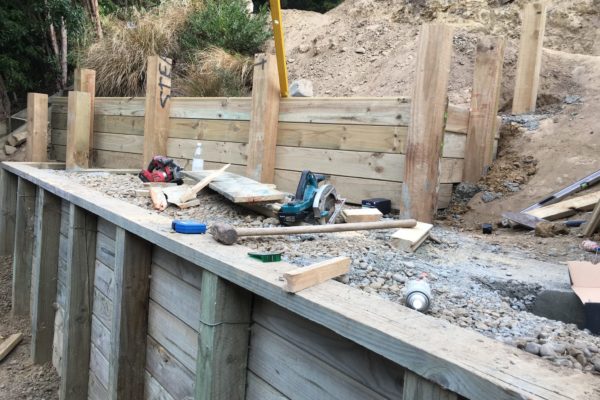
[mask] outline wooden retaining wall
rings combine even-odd
[[[301,170],[308,168],[316,172],[328,174],[339,192],[351,202],[358,203],[366,197],[391,197],[395,206],[399,204],[405,161],[407,128],[410,121],[410,101],[402,98],[281,98],[275,164],[275,184],[282,190],[295,192]],[[176,159],[184,167],[189,169],[197,141],[202,142],[205,161],[208,168],[215,168],[226,163],[232,163],[230,171],[242,174],[246,172],[252,98],[172,98],[167,155]],[[141,168],[144,139],[144,98],[95,98],[93,153],[93,166],[103,168]],[[469,115],[469,109],[449,106],[441,165],[439,207],[446,207],[450,199],[452,184],[462,182]],[[67,98],[52,98],[51,128],[52,156],[59,161],[66,160],[67,124]]]
[[[13,239],[12,254],[31,252],[31,297],[17,300],[31,303],[32,331],[32,358],[35,363],[53,362],[61,377],[60,399],[341,399],[405,399],[409,400],[500,399],[598,399],[600,384],[595,377],[572,369],[553,370],[544,365],[545,361],[468,330],[448,324],[333,280],[295,294],[285,293],[280,280],[282,273],[295,267],[286,263],[264,264],[248,258],[244,246],[222,246],[206,236],[176,234],[169,231],[169,219],[71,182],[68,178],[21,163],[1,163],[0,170],[0,237]],[[18,197],[11,187],[35,188],[35,219],[13,218],[26,213],[32,197]],[[15,260],[14,288],[28,291],[27,265]],[[29,251],[25,242],[16,240],[33,227],[35,242]],[[24,307],[13,303],[13,312]]]

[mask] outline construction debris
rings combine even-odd
[[[347,209],[342,211],[342,216],[347,223],[364,222],[373,222],[381,220],[383,215],[378,209],[374,208],[362,208],[360,209]]]
[[[197,205],[196,203],[192,204],[188,204],[188,202],[192,201],[202,189],[208,186],[211,182],[222,174],[231,164],[227,164],[220,169],[215,171],[211,171],[206,177],[192,187],[185,185],[163,188],[163,192],[169,204],[174,204],[181,208],[185,208]]]
[[[10,135],[9,136],[7,142],[10,146],[17,147],[21,145],[26,142],[27,138],[27,131],[18,131],[20,132],[15,132]]]
[[[590,219],[586,224],[583,234],[584,236],[589,237],[593,235],[598,229],[600,226],[600,199],[597,204],[594,209],[594,210]]]
[[[546,238],[553,237],[557,235],[561,235],[568,234],[569,230],[566,224],[561,222],[542,221],[538,223],[535,227],[535,235],[539,237]]]
[[[23,337],[22,333],[16,333],[11,335],[0,344],[0,362],[20,343]]]
[[[300,291],[326,281],[332,278],[348,273],[351,261],[350,257],[337,257],[332,259],[320,262],[306,267],[298,268],[288,272],[284,273],[283,277],[287,281],[284,290],[291,293],[296,293]]]
[[[580,211],[591,211],[600,199],[600,191],[597,192],[590,193],[543,207],[534,209],[526,212],[528,214],[536,217],[550,220],[554,220],[571,216]]]
[[[422,222],[418,222],[414,228],[406,229],[400,229],[391,236],[390,243],[395,248],[408,252],[414,252],[428,237],[433,226],[434,225]]]

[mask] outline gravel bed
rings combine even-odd
[[[437,241],[429,241],[412,255],[392,248],[388,243],[390,231],[355,232],[307,235],[291,235],[285,239],[264,237],[243,238],[240,243],[250,248],[265,251],[282,251],[284,261],[303,266],[334,256],[349,256],[352,260],[351,273],[339,279],[349,285],[402,304],[404,286],[407,281],[426,273],[433,292],[433,303],[429,314],[459,326],[473,330],[546,359],[555,365],[578,369],[600,375],[600,338],[574,325],[547,319],[527,312],[542,286],[511,278],[511,274],[503,262],[487,263],[479,254],[497,255],[500,260],[507,254],[530,262],[534,256],[525,251],[490,244],[448,228],[434,227],[433,234]],[[265,217],[230,203],[218,194],[207,189],[199,195],[201,205],[184,211],[171,207],[161,213],[171,218],[191,218],[207,223],[226,222],[241,227],[267,227],[279,224],[277,219]],[[135,190],[144,187],[137,176],[100,173],[79,174],[56,171],[83,185],[147,209],[152,208],[149,198],[135,197]]]

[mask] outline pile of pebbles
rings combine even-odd
[[[351,273],[339,279],[342,283],[402,304],[406,282],[425,273],[433,291],[433,301],[429,314],[464,328],[472,329],[497,340],[543,358],[557,365],[600,374],[600,338],[574,325],[539,317],[527,311],[533,302],[540,287],[509,278],[500,282],[485,277],[485,269],[503,267],[495,265],[483,265],[477,257],[456,257],[463,244],[472,239],[461,233],[446,228],[436,227],[433,232],[435,236],[442,239],[440,243],[428,242],[414,254],[398,251],[389,245],[389,236],[394,231],[368,231],[327,234],[291,235],[285,239],[264,237],[241,238],[240,243],[252,249],[263,251],[282,251],[284,261],[303,266],[336,256],[349,256],[352,260]],[[268,227],[280,224],[276,218],[267,218],[230,203],[211,191],[203,191],[200,196],[200,206],[184,210],[170,207],[161,214],[171,218],[194,219],[210,224],[223,222],[242,227]],[[149,198],[135,196],[135,190],[143,187],[136,175],[110,175],[105,173],[73,174],[57,171],[83,185],[147,209],[153,209]],[[502,251],[497,246],[482,242],[480,250],[495,253]],[[483,273],[477,276],[469,272],[474,267],[482,269]]]

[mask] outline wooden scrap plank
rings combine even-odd
[[[20,343],[23,337],[23,333],[16,333],[11,335],[0,344],[0,362]]]
[[[283,277],[286,281],[285,291],[294,293],[326,281],[332,278],[348,273],[351,260],[349,257],[338,257],[313,264],[307,267],[298,268],[284,273]]]
[[[417,222],[417,226],[409,229],[405,228],[401,228],[391,236],[390,243],[395,248],[408,252],[414,252],[426,239],[429,235],[433,225],[428,223],[421,222]]]
[[[279,201],[284,199],[285,193],[275,190],[272,185],[266,185],[249,178],[229,172],[225,172],[210,183],[209,188],[224,196],[229,200],[235,203],[250,203],[272,201]],[[187,172],[184,174],[199,181],[209,175],[213,171],[202,171],[200,172]]]
[[[522,22],[521,35],[515,81],[515,86],[512,110],[512,114],[518,114],[535,111],[539,84],[539,78],[541,67],[543,42],[545,31],[547,2],[544,1],[525,4],[522,13]]]
[[[342,215],[346,223],[363,222],[372,222],[379,221],[383,215],[378,209],[374,208],[363,208],[359,209],[346,209],[342,211]]]
[[[600,226],[600,200],[599,200],[595,207],[592,215],[589,221],[586,223],[584,232],[584,236],[589,237],[593,235],[598,229]]]
[[[273,184],[275,164],[275,152],[277,140],[279,113],[280,90],[277,69],[277,60],[274,55],[261,53],[255,55],[252,96],[252,107],[249,136],[249,145],[247,151],[248,160],[247,161],[246,176],[260,182]]]
[[[172,60],[168,58],[156,56],[150,56],[148,59],[146,79],[145,115],[144,130],[144,139],[142,168],[146,167],[147,163],[156,155],[166,155],[171,101],[171,76]]]
[[[425,24],[421,27],[417,60],[416,75],[411,108],[411,119],[407,142],[407,149],[402,190],[402,217],[431,222],[437,209],[439,186],[440,162],[445,125],[447,106],[447,95],[453,39],[453,28],[446,24]]]
[[[591,193],[566,200],[543,207],[527,211],[526,213],[542,219],[553,220],[567,217],[575,214],[579,211],[589,211],[593,209],[596,204],[600,199],[600,191]]]

